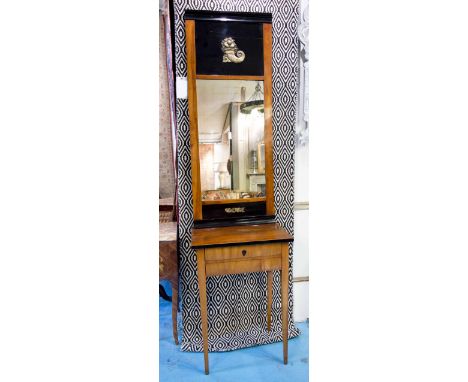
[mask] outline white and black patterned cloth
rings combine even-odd
[[[176,72],[176,77],[187,77],[187,68],[185,46],[185,30],[183,17],[186,9],[198,10],[272,13],[273,49],[273,101],[274,186],[276,221],[292,235],[294,226],[294,163],[296,108],[298,93],[298,0],[174,0]],[[209,351],[226,351],[273,342],[282,341],[281,326],[280,281],[279,272],[275,270],[273,280],[272,325],[271,332],[266,331],[266,272],[211,277],[207,279],[208,314]],[[190,248],[193,221],[191,177],[190,138],[187,99],[177,99],[178,183],[180,255],[180,286],[181,292],[183,332],[181,350],[203,352],[201,327],[200,304],[197,277],[197,267],[195,251]],[[289,245],[289,321],[288,326],[290,338],[300,334],[293,321],[292,270],[292,244]]]

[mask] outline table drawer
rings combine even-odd
[[[223,247],[205,248],[205,261],[209,262],[213,261],[238,260],[243,259],[248,259],[266,257],[272,257],[281,256],[281,243],[269,243],[267,244],[244,245]]]
[[[228,261],[214,261],[206,263],[206,276],[211,276],[231,274],[239,274],[253,272],[259,272],[276,270],[280,270],[282,268],[281,257],[268,257],[266,258],[258,257],[247,261],[241,259]]]

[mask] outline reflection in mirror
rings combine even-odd
[[[252,201],[264,200],[265,194],[265,166],[263,81],[231,80],[199,80],[196,85],[197,95],[199,149],[202,201],[248,199]]]

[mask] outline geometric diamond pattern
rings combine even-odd
[[[298,53],[299,49],[297,32],[299,19],[298,0],[212,0],[203,2],[195,0],[174,0],[175,32],[176,77],[187,77],[187,65],[185,47],[185,30],[183,16],[186,9],[197,10],[256,12],[272,13],[273,51],[272,57],[273,63],[272,76],[273,130],[274,192],[276,221],[292,235],[294,227],[294,184],[294,160],[296,111],[298,88]],[[269,333],[266,329],[266,272],[235,275],[217,276],[207,278],[209,351],[226,351],[273,342],[282,341],[281,324],[280,281],[278,272],[273,273],[272,325]],[[197,268],[195,252],[190,247],[193,220],[189,124],[187,99],[176,99],[178,160],[178,190],[180,257],[180,282],[183,330],[181,350],[203,352],[199,292],[197,285]],[[290,338],[300,334],[293,321],[292,270],[292,244],[289,248],[289,306],[288,333]]]

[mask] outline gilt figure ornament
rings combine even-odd
[[[243,62],[245,58],[245,54],[243,51],[238,49],[237,45],[232,37],[227,37],[221,41],[221,49],[224,53],[223,58],[223,62],[239,63]]]

